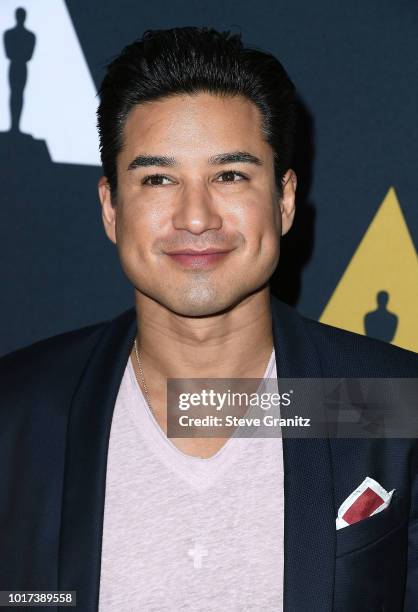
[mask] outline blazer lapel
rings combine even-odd
[[[132,308],[107,325],[91,356],[74,396],[68,422],[62,515],[59,552],[58,589],[77,591],[77,611],[92,612],[98,609],[107,458],[109,438],[115,402],[136,332],[136,311]],[[292,439],[283,437],[284,466],[285,526],[284,581],[284,612],[309,612],[313,609],[325,612],[332,610],[335,549],[335,523],[329,439]],[[272,296],[273,332],[278,378],[321,377],[319,357],[300,316],[292,309]]]
[[[315,609],[323,612],[332,611],[335,565],[335,512],[330,445],[328,438],[289,438],[283,429],[284,491],[284,612],[310,612]],[[277,378],[321,378],[322,374],[319,356],[302,318],[296,311],[272,296],[271,299]],[[280,408],[283,417],[299,414],[292,403],[286,408]]]
[[[88,363],[73,400],[69,420],[67,436],[62,515],[59,555],[58,589],[77,591],[77,611],[82,612],[92,612],[98,610],[106,472],[109,437],[115,402],[136,332],[136,309],[131,309],[118,317],[107,326]]]

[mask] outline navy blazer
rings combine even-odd
[[[92,612],[98,610],[107,451],[114,405],[136,332],[136,314],[133,308],[113,320],[55,336],[16,351],[0,359],[0,590],[76,590],[78,612]],[[417,442],[412,439],[293,439],[283,437],[285,522],[284,547],[284,612],[416,612],[418,608],[418,461]],[[414,353],[305,318],[273,296],[271,300],[274,344],[278,378],[311,377],[418,377],[418,356]],[[378,514],[337,531],[335,524],[338,506],[369,475],[388,490],[396,489],[390,505]]]

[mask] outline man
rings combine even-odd
[[[98,185],[105,231],[118,250],[121,264],[135,291],[135,308],[110,321],[50,338],[1,359],[2,389],[1,590],[34,589],[77,591],[77,610],[282,610],[286,612],[411,611],[418,607],[418,491],[416,442],[410,439],[252,438],[167,438],[166,380],[176,378],[252,378],[415,377],[418,371],[416,354],[304,318],[270,294],[269,280],[279,260],[280,239],[291,227],[295,212],[296,177],[291,165],[295,118],[293,86],[280,63],[268,53],[244,48],[238,36],[190,27],[147,32],[111,63],[102,86],[98,116],[104,174]],[[338,508],[367,476],[394,493],[384,510],[336,530]]]

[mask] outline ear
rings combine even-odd
[[[297,178],[295,172],[289,168],[283,177],[282,182],[283,196],[280,203],[281,217],[281,236],[285,235],[290,229],[293,223],[295,212],[295,196],[297,184]]]
[[[98,188],[99,197],[102,209],[102,219],[105,231],[109,239],[116,245],[116,208],[112,203],[111,192],[107,177],[103,176],[99,179]]]

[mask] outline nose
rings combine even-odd
[[[210,229],[220,229],[222,226],[222,218],[217,210],[215,202],[206,185],[201,184],[188,185],[181,191],[172,219],[173,225],[175,229],[187,230],[192,233],[196,234],[200,234]]]

